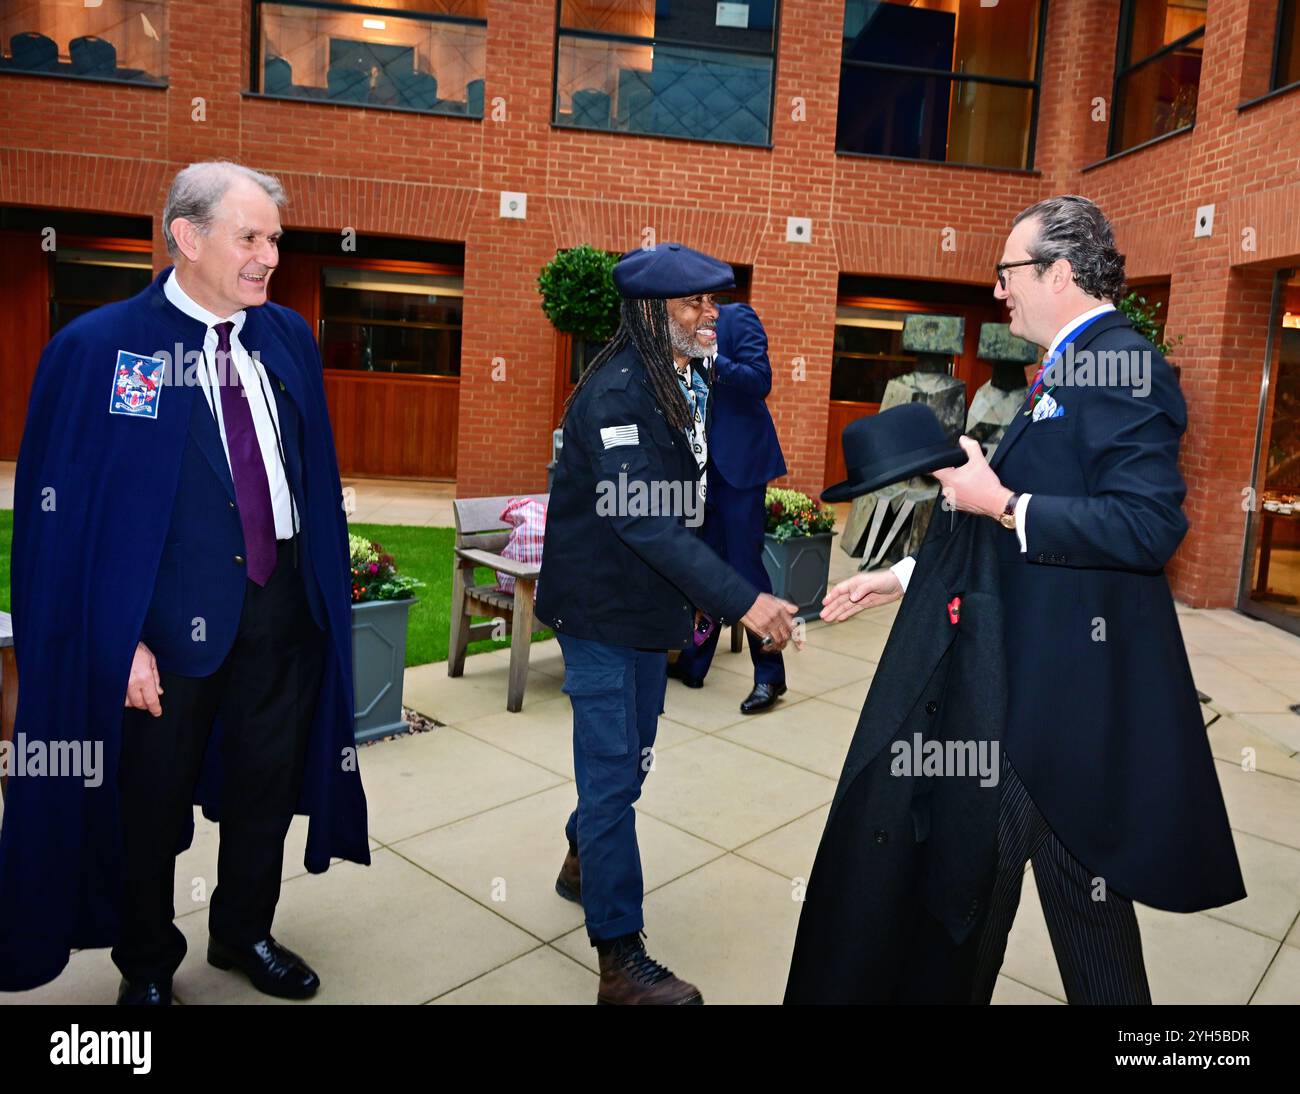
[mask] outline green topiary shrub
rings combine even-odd
[[[618,328],[620,299],[611,274],[617,258],[584,243],[577,247],[560,251],[543,268],[537,280],[544,313],[557,330],[595,341],[608,341]]]

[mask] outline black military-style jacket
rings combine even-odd
[[[699,470],[685,434],[669,426],[654,397],[638,354],[630,346],[605,364],[582,389],[565,419],[563,444],[552,482],[536,608],[537,616],[558,632],[616,645],[650,649],[686,648],[692,640],[694,609],[698,607],[718,620],[733,621],[747,613],[759,591],[733,570],[697,535],[704,510],[698,492]]]

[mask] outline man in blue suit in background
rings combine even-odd
[[[776,431],[765,401],[772,384],[765,329],[749,304],[735,303],[720,307],[716,326],[717,337],[708,404],[708,485],[703,538],[724,560],[762,592],[771,592],[772,588],[763,560],[766,483],[787,473]],[[754,688],[739,709],[749,715],[770,708],[786,690],[783,658],[779,651],[767,652],[756,635],[748,631],[749,647],[754,669]],[[717,646],[721,627],[717,621],[700,645],[684,650],[668,672],[689,687],[701,688]]]

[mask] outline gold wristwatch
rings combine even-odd
[[[1013,492],[1007,501],[1003,512],[998,519],[1001,525],[1008,530],[1016,530],[1016,519],[1015,510],[1021,494]]]

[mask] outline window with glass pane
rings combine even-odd
[[[153,278],[150,253],[61,247],[55,253],[50,299],[50,333],[55,333],[74,319],[103,305],[127,299],[144,290]]]
[[[902,351],[901,344],[905,312],[840,305],[837,310],[832,361],[830,400],[880,404],[888,381],[914,370],[918,356]]]
[[[407,0],[403,3],[358,5],[293,0],[287,3],[255,3],[257,26],[254,86],[262,94],[483,117],[487,0]]]
[[[1042,0],[1003,0],[995,6],[982,6],[978,0],[846,0],[836,149],[849,153],[1016,168],[1032,166],[1034,122],[1038,99]]]
[[[1278,273],[1276,308],[1270,317],[1272,356],[1261,377],[1268,398],[1261,403],[1254,487],[1255,503],[1248,514],[1248,533],[1238,608],[1300,634],[1300,279],[1293,270]]]
[[[1193,125],[1195,121],[1201,67],[1207,0],[1126,0],[1120,18],[1120,40],[1109,153],[1114,154]]]
[[[1300,82],[1300,0],[1283,0],[1279,5],[1276,56],[1272,85],[1276,89]]]
[[[459,376],[463,304],[463,278],[456,276],[386,272],[344,267],[326,267],[322,272],[321,297],[321,349],[325,367],[373,372]]]
[[[166,7],[164,0],[101,0],[96,4],[88,0],[13,0],[0,5],[0,71],[165,85]]]
[[[560,0],[557,37],[557,70],[554,115],[556,125],[759,145],[769,143],[776,25],[776,0],[724,3],[713,0]]]

